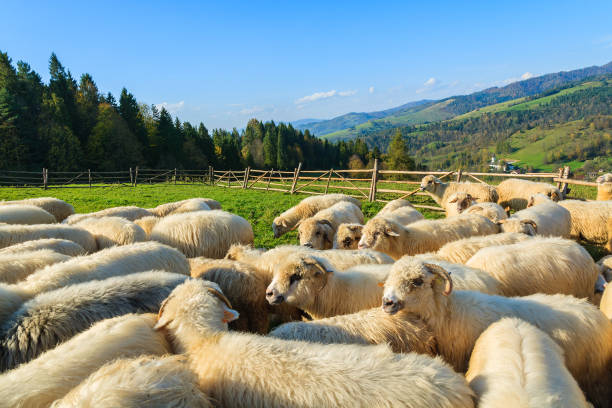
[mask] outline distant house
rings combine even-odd
[[[511,172],[515,174],[521,171],[519,166],[515,165],[519,160],[507,159],[502,159],[498,160],[494,154],[490,159],[489,168],[492,170],[500,172]]]

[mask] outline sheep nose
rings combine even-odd
[[[424,191],[425,189],[425,187],[424,186],[420,186],[419,189],[420,191]]]
[[[367,244],[363,243],[360,242],[358,245],[358,249],[366,249],[370,247]]]
[[[392,315],[398,312],[400,308],[400,305],[398,301],[394,299],[386,298],[388,297],[383,297],[382,302],[382,307],[385,312]]]
[[[267,298],[268,302],[272,305],[276,305],[281,303],[284,301],[284,297],[283,295],[279,295],[275,296],[272,294],[268,295],[267,293]]]

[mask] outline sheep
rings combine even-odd
[[[317,319],[356,312],[376,306],[379,302],[382,291],[378,284],[384,281],[391,265],[361,265],[342,271],[335,270],[331,264],[324,259],[313,254],[301,254],[297,253],[282,259],[274,269],[273,278],[266,290],[266,298],[271,305],[276,305],[284,302],[303,310],[315,319]]]
[[[596,181],[598,183],[597,190],[597,194],[596,201],[607,201],[612,200],[612,173],[608,173],[598,177]]]
[[[441,247],[436,253],[436,257],[455,263],[464,264],[477,252],[481,249],[486,247],[512,244],[526,240],[531,237],[522,233],[500,233],[491,235],[470,237],[450,242]]]
[[[570,234],[573,239],[580,239],[595,243],[604,244],[609,241],[607,223],[612,216],[612,201],[590,201],[568,200],[564,200],[558,203],[570,212],[571,216],[571,232]]]
[[[211,282],[193,279],[176,288],[160,309],[159,318],[155,328],[164,331],[171,340],[174,351],[187,354],[192,370],[196,373],[201,390],[220,406],[287,407],[365,406],[388,407],[473,407],[472,393],[463,377],[455,373],[440,359],[414,353],[406,354],[395,354],[385,345],[372,346],[350,345],[322,345],[303,342],[279,340],[246,333],[228,332],[226,323],[237,315],[217,285]]]
[[[362,237],[359,243],[359,249],[370,248],[387,254],[396,260],[405,254],[412,255],[436,251],[446,243],[471,236],[475,236],[495,234],[499,232],[499,227],[488,219],[479,215],[461,215],[437,220],[422,220],[406,226],[381,218],[374,218],[369,221],[364,228]]]
[[[89,375],[105,364],[118,358],[136,357],[142,354],[163,355],[171,349],[162,333],[152,330],[157,320],[155,314],[129,314],[95,323],[89,328],[51,350],[46,351],[37,358],[12,370],[0,375],[0,408],[40,408],[47,407],[55,400],[62,397]]]
[[[422,254],[414,257],[430,264],[437,265],[445,269],[448,273],[452,275],[454,287],[458,290],[467,290],[476,291],[487,294],[496,295],[502,294],[501,285],[499,281],[493,276],[487,272],[482,270],[465,265],[449,262],[445,260],[433,257],[429,254]]]
[[[524,232],[532,233],[531,229],[532,227],[537,235],[548,236],[556,236],[566,238],[570,238],[571,226],[571,216],[569,211],[562,206],[548,199],[548,197],[542,194],[538,194],[530,197],[527,208],[516,212],[510,218],[500,221],[502,232]]]
[[[97,252],[97,245],[95,239],[89,232],[77,227],[62,225],[41,224],[39,225],[0,225],[0,248],[4,248],[13,245],[32,240],[52,238],[66,239],[75,242],[85,249],[88,253]]]
[[[297,205],[285,211],[273,220],[272,228],[275,238],[278,238],[294,228],[299,221],[313,216],[318,212],[331,206],[339,202],[345,201],[350,202],[361,208],[361,201],[343,194],[327,194],[324,195],[308,197],[304,199]]]
[[[402,225],[407,225],[424,219],[423,215],[405,200],[394,200],[388,204],[392,204],[398,201],[408,203],[401,206],[397,207],[398,204],[391,206],[385,206],[374,218],[379,217],[396,222]],[[333,248],[338,249],[358,249],[358,243],[362,235],[363,225],[355,223],[353,224],[341,224],[338,228],[335,235]]]
[[[9,283],[15,283],[24,279],[36,270],[46,266],[65,261],[71,258],[71,257],[53,251],[48,249],[42,249],[42,250],[2,254],[4,253],[0,253],[0,282]]]
[[[198,258],[190,259],[191,266],[191,277],[204,279],[215,282],[219,285],[240,314],[238,319],[230,323],[230,328],[235,330],[248,331],[263,334],[267,333],[269,328],[268,305],[265,296],[266,288],[270,282],[250,265],[243,263],[226,259],[218,260]],[[191,261],[201,260],[198,263]]]
[[[161,219],[153,228],[149,239],[161,242],[178,249],[188,257],[202,256],[212,258],[223,258],[231,245],[235,243],[248,244],[253,243],[254,236],[252,227],[247,220],[237,215],[220,210],[211,210],[185,213],[167,216]]]
[[[202,211],[211,210],[211,208],[204,199],[190,199],[192,200],[187,200],[170,214],[176,214],[188,212],[198,211]]]
[[[474,199],[485,202],[497,202],[498,198],[498,194],[496,188],[484,183],[475,183],[465,182],[459,183],[453,182],[445,183],[432,175],[428,175],[423,178],[420,185],[420,190],[427,193],[441,206],[446,209],[449,197],[455,193],[460,191],[465,193],[469,193]]]
[[[490,325],[478,338],[471,356],[466,378],[478,398],[478,406],[482,408],[500,407],[505,406],[511,407],[586,408],[591,406],[585,399],[582,391],[565,366],[563,351],[548,335],[532,325],[516,318],[504,318]]]
[[[414,208],[412,204],[407,200],[403,199],[396,199],[386,203],[384,207],[378,212],[377,216],[380,216],[393,212],[398,209],[404,207],[409,207]]]
[[[85,229],[95,237],[98,249],[103,249],[113,246],[130,244],[147,240],[144,230],[133,222],[121,217],[110,216],[98,218],[86,218],[72,225]]]
[[[52,348],[90,327],[92,323],[108,318],[130,313],[156,312],[162,302],[176,286],[185,280],[187,276],[161,271],[149,271],[110,278],[103,280],[76,284],[44,293],[25,303],[0,326],[0,372],[12,369],[35,358],[43,352]]]
[[[416,352],[421,354],[436,355],[436,342],[431,332],[424,323],[410,314],[403,314],[392,316],[385,313],[380,307],[376,307],[351,314],[336,316],[308,322],[293,322],[282,324],[270,332],[269,336],[281,339],[306,341],[325,344],[343,343],[348,344],[388,344],[394,352],[399,353]]]
[[[44,224],[53,224],[57,222],[56,218],[54,216],[43,209],[32,205],[17,204],[13,205],[4,205],[0,206],[0,223],[9,224],[21,224],[25,225]]]
[[[298,238],[301,245],[316,249],[331,249],[333,245],[333,239],[339,225],[343,223],[363,223],[364,219],[363,215],[359,207],[349,202],[338,202],[332,206],[318,212],[313,216],[309,218],[301,220],[298,224]]]
[[[405,352],[414,351],[420,353],[431,354],[436,352],[435,340],[426,326],[412,315],[404,312],[398,316],[390,316],[386,314],[378,307],[361,311],[351,314],[336,316],[308,322],[296,322],[283,324],[272,331],[269,336],[286,339],[303,340],[322,343],[389,344],[394,352]],[[474,290],[492,294],[498,294],[498,283],[495,278],[484,272],[461,265],[453,264],[438,260],[427,260],[439,265],[450,271],[454,279],[455,287],[467,290]]]
[[[146,216],[148,217],[143,217],[138,219],[134,221],[135,224],[142,228],[145,233],[145,235],[146,239],[150,239],[150,235],[153,228],[159,221],[162,217],[152,216]]]
[[[612,289],[610,289],[612,285],[606,285],[601,300],[599,307],[602,312],[608,319],[612,320]]]
[[[95,408],[106,408],[124,407],[138,408],[142,407],[155,408],[164,408],[168,407],[181,408],[212,408],[213,406],[206,395],[200,391],[197,385],[197,376],[189,369],[187,357],[181,356],[168,356],[164,357],[148,356],[142,356],[130,359],[122,359],[109,363],[92,374],[80,384],[61,399],[52,403],[51,408],[82,408],[86,407]]]
[[[563,195],[558,188],[550,184],[542,182],[535,182],[528,180],[514,178],[510,178],[501,182],[497,187],[499,198],[498,203],[504,208],[510,208],[516,211],[521,210],[526,208],[530,197],[535,194],[541,193],[545,195],[555,202],[563,200]]]
[[[573,241],[559,238],[534,237],[530,239],[512,244],[487,247],[479,250],[467,261],[466,265],[488,272],[500,282],[501,295],[510,296],[522,296],[538,293],[553,294],[558,293],[570,295],[580,298],[593,298],[595,287],[599,271],[590,254],[580,245]]]
[[[157,217],[163,217],[175,213],[179,208],[184,207],[180,212],[189,212],[196,208],[201,208],[206,210],[203,205],[207,206],[209,210],[222,209],[221,205],[218,201],[208,198],[193,198],[159,205],[157,207],[147,210]],[[187,209],[191,208],[191,210]]]
[[[96,212],[76,214],[72,215],[62,222],[66,224],[75,224],[87,218],[98,218],[114,216],[115,217],[121,217],[133,221],[146,216],[152,216],[152,213],[145,209],[134,206],[125,206],[121,207],[113,207],[102,210]]]
[[[34,198],[12,201],[0,201],[0,206],[17,204],[22,205],[32,205],[41,208],[54,216],[57,222],[61,222],[71,215],[75,213],[75,209],[71,204],[59,199],[51,197],[42,197],[38,198]]]
[[[608,388],[611,378],[609,365],[612,361],[612,323],[595,307],[585,300],[559,294],[553,295],[536,294],[524,297],[510,298],[471,291],[452,291],[452,278],[443,268],[414,258],[404,257],[394,264],[384,286],[383,307],[386,312],[392,314],[402,310],[416,314],[431,328],[438,343],[438,351],[457,371],[464,372],[477,338],[492,323],[504,317],[518,317],[534,325],[549,335],[565,352],[567,368],[578,382],[589,400],[597,406],[606,408],[612,401],[612,390]]]
[[[35,251],[44,249],[48,249],[61,254],[67,255],[72,257],[82,255],[86,253],[83,247],[73,241],[62,239],[48,238],[50,239],[39,239],[25,242],[0,249],[0,254],[5,254],[14,253]]]
[[[469,207],[476,203],[476,201],[471,194],[461,191],[459,191],[448,196],[447,200],[442,207],[445,208],[446,217],[458,215],[465,211]]]
[[[67,285],[118,276],[155,269],[162,269],[181,274],[189,275],[189,265],[185,257],[178,251],[165,245],[154,242],[147,242],[110,248],[89,256],[76,257],[64,262],[48,266],[33,273],[24,280],[13,285],[0,285],[0,323],[4,320],[24,302],[41,293],[60,288]]]
[[[471,205],[465,212],[465,214],[476,214],[481,215],[487,218],[496,223],[500,221],[509,218],[506,212],[498,203],[484,202]]]
[[[597,263],[598,268],[599,266],[600,272],[604,277],[606,282],[608,282],[612,281],[612,255],[602,257]]]

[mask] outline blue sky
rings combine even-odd
[[[1,1],[0,48],[16,61],[25,60],[48,81],[48,57],[54,50],[62,62],[77,77],[86,72],[91,74],[101,90],[118,95],[124,85],[143,103],[164,105],[183,120],[203,122],[209,127],[242,128],[250,117],[288,121],[306,118],[330,118],[347,112],[380,110],[421,99],[438,98],[505,84],[524,77],[606,63],[612,60],[612,1],[429,1],[425,2],[317,1],[298,2],[226,1],[106,1],[102,2],[26,1]]]

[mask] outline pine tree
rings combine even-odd
[[[389,168],[395,170],[413,170],[415,167],[415,163],[409,156],[408,146],[400,131],[398,130],[389,146],[388,154],[386,160]]]
[[[273,133],[274,130],[268,129],[265,134],[263,143],[264,155],[264,166],[267,168],[274,168],[277,162],[276,153],[276,132]]]

